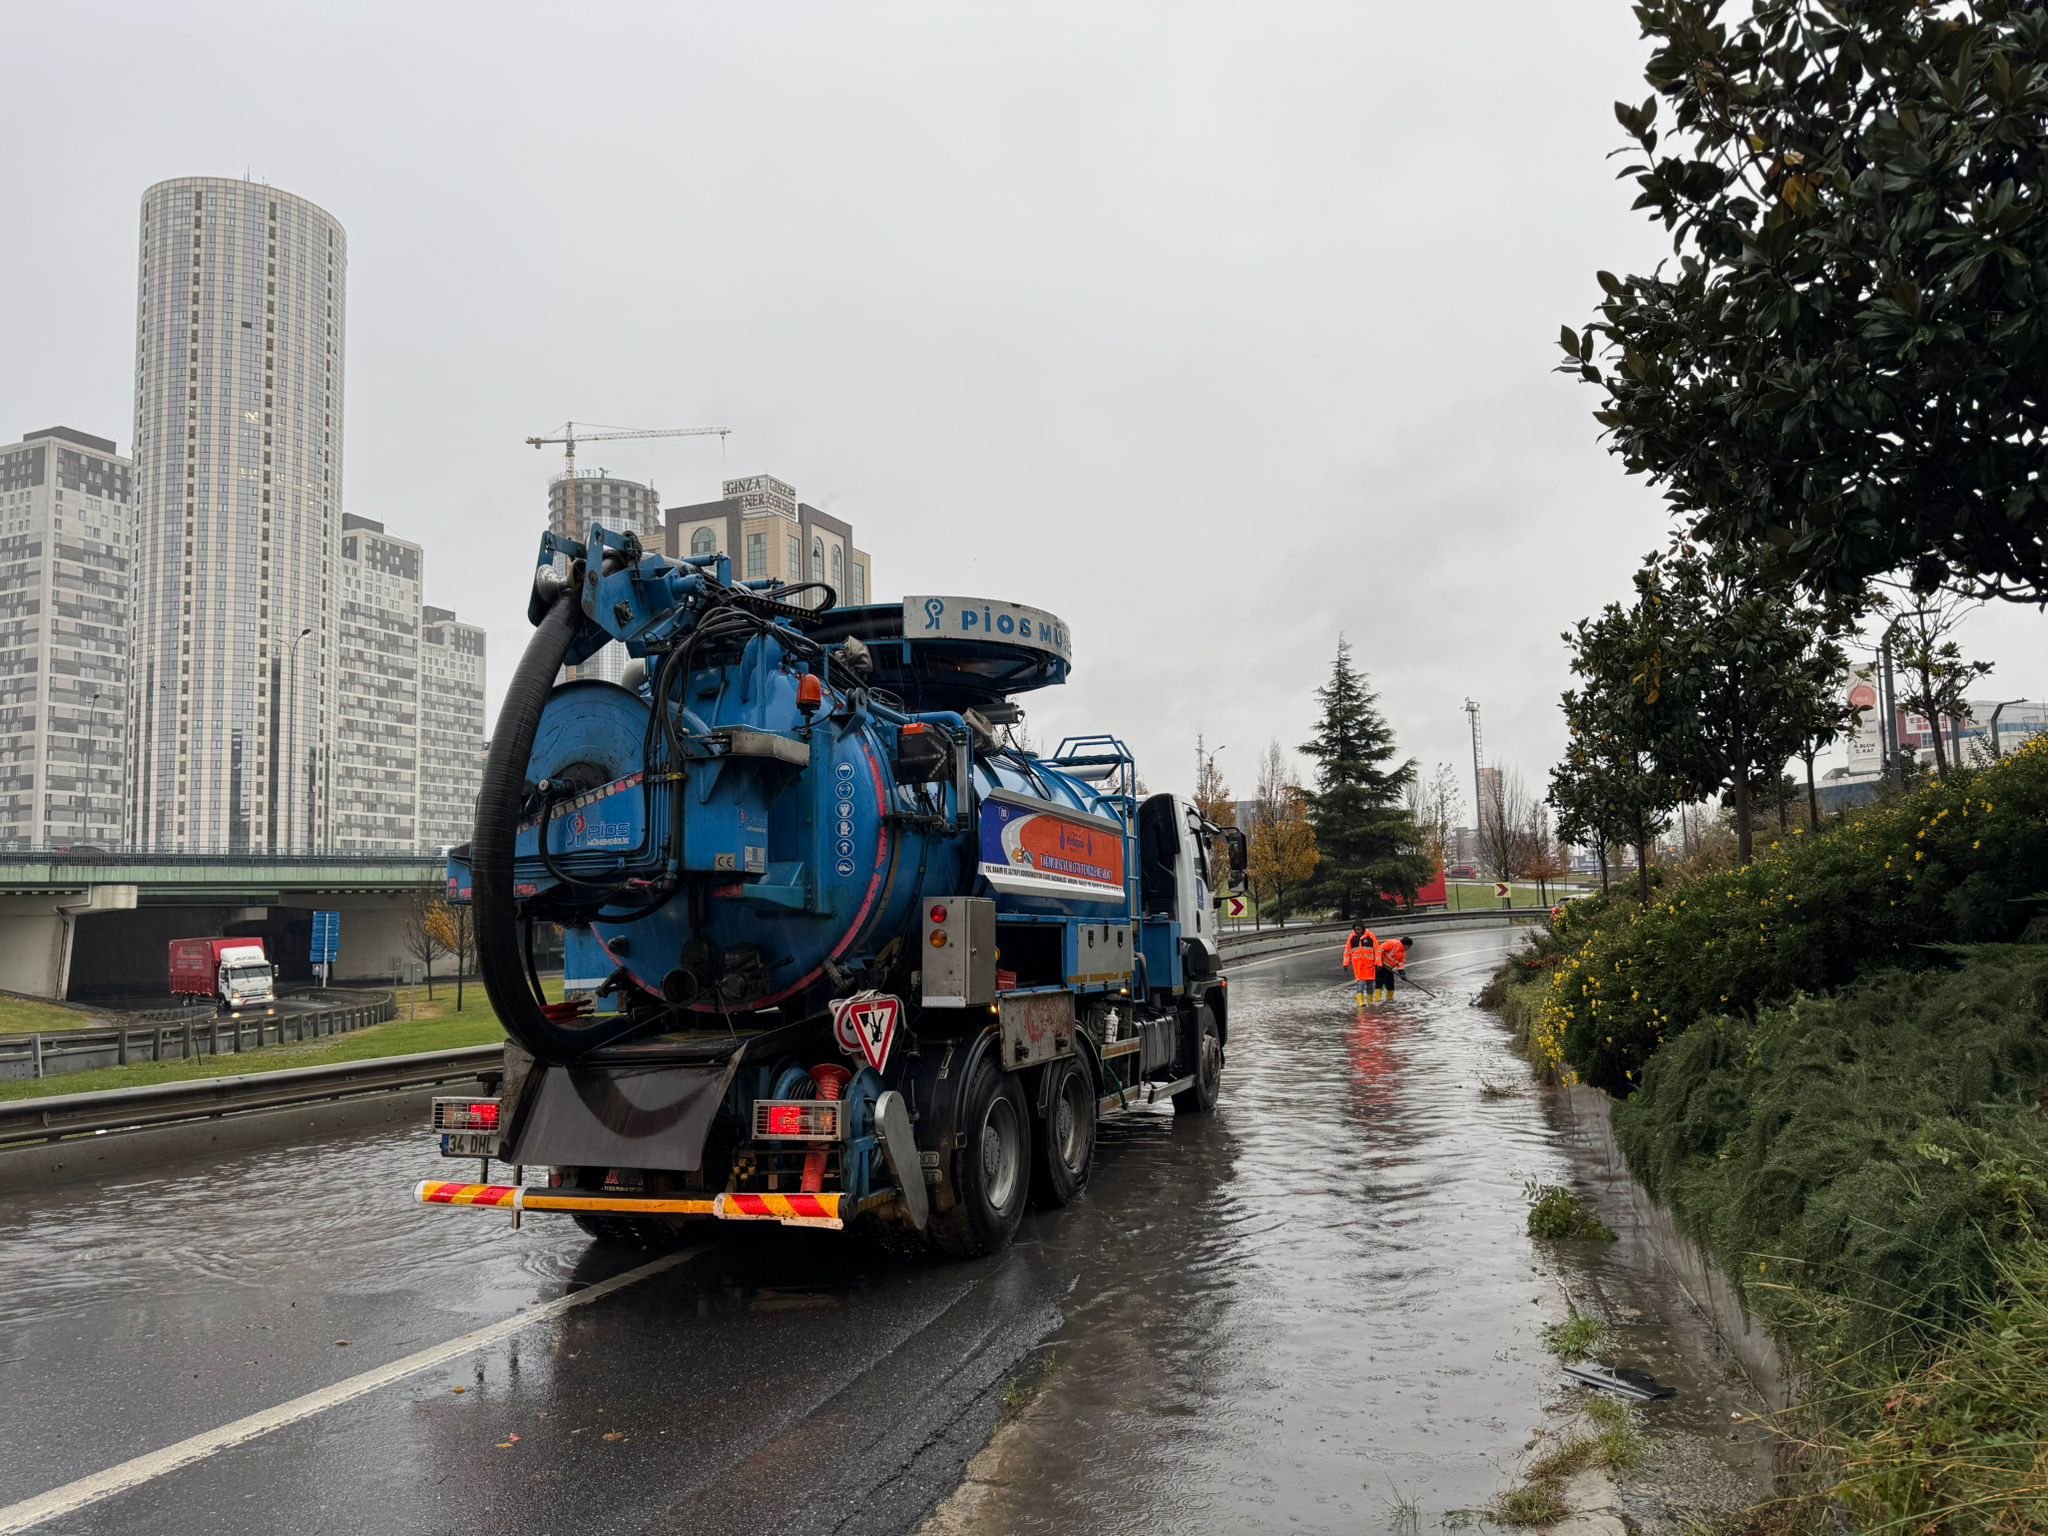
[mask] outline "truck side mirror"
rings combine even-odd
[[[1244,894],[1248,887],[1247,871],[1248,867],[1248,853],[1245,835],[1241,829],[1233,826],[1222,830],[1228,851],[1229,872],[1228,887],[1231,894]]]

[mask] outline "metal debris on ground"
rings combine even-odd
[[[1564,1373],[1587,1385],[1637,1401],[1645,1401],[1675,1397],[1676,1389],[1660,1382],[1646,1373],[1632,1368],[1610,1368],[1591,1361],[1563,1366]]]

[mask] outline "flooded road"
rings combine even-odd
[[[1519,1455],[1556,1391],[1557,1370],[1538,1339],[1555,1292],[1524,1229],[1523,1181],[1558,1178],[1566,1166],[1556,1130],[1536,1095],[1483,1097],[1482,1084],[1527,1081],[1496,1020],[1467,1001],[1498,962],[1506,936],[1434,934],[1417,947],[1411,971],[1438,999],[1411,990],[1392,1003],[1355,1007],[1333,951],[1278,958],[1234,971],[1232,1032],[1224,1102],[1207,1123],[1106,1126],[1097,1183],[1083,1219],[1042,1225],[1032,1236],[1048,1261],[1077,1275],[1041,1393],[935,1521],[934,1530],[1008,1532],[1375,1531],[1434,1527],[1447,1511],[1477,1508],[1511,1483]]]
[[[1482,1097],[1481,1082],[1520,1080],[1496,1022],[1466,1002],[1508,940],[1472,932],[1429,936],[1412,973],[1443,996],[1355,1007],[1333,949],[1247,962],[1234,971],[1231,1049],[1218,1113],[1181,1122],[1162,1109],[1105,1128],[1093,1186],[1074,1208],[1030,1217],[1012,1251],[979,1265],[900,1262],[828,1233],[718,1233],[665,1269],[592,1247],[568,1224],[416,1208],[409,1181],[440,1172],[424,1134],[382,1131],[13,1198],[1,1212],[0,1532],[462,1531],[509,1522],[521,1531],[878,1532],[914,1530],[1004,1419],[994,1470],[948,1502],[938,1519],[980,1531],[1378,1531],[1480,1505],[1506,1485],[1557,1378],[1537,1336],[1556,1295],[1522,1229],[1524,1179],[1561,1177],[1567,1154],[1537,1096]],[[14,1514],[18,1500],[84,1486],[97,1495]],[[628,1283],[580,1304],[580,1289],[615,1278]]]

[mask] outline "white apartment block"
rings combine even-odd
[[[380,522],[344,513],[341,524],[334,688],[335,728],[326,777],[332,801],[326,812],[331,834],[322,847],[340,853],[412,852],[420,845],[418,825],[421,755],[421,695],[422,561],[420,545],[388,534]]]
[[[612,477],[602,468],[557,475],[549,481],[549,529],[556,534],[585,542],[594,523],[611,532],[633,532],[652,552],[662,549],[662,513],[658,490],[652,485]],[[593,678],[618,682],[627,656],[623,646],[613,642],[580,665],[563,668],[562,679]],[[566,562],[557,558],[557,569],[566,569]]]
[[[430,606],[423,608],[419,651],[421,679],[418,836],[420,852],[435,853],[471,840],[484,755],[485,633],[481,627],[459,621],[451,610]]]
[[[337,677],[334,576],[342,497],[346,237],[337,220],[304,198],[250,180],[198,177],[158,182],[143,194],[139,248],[135,394],[134,683],[128,699],[128,836],[138,846],[178,851],[256,853],[328,846],[329,768]]]
[[[112,441],[62,426],[34,432],[0,451],[0,847],[12,849],[114,848],[122,842],[132,530],[131,461],[117,454]]]

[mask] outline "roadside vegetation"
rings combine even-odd
[[[1805,1395],[1780,1427],[1795,1444],[1813,1496],[1774,1507],[1761,1531],[1898,1528],[1937,1533],[2048,1531],[2048,942],[2048,740],[1982,771],[1953,774],[1817,832],[1785,836],[1742,869],[1722,864],[1660,874],[1644,900],[1632,888],[1574,904],[1531,949],[1510,963],[1491,992],[1546,1075],[1595,1083],[1615,1096],[1614,1134],[1634,1173],[1738,1284],[1746,1304],[1800,1365]]]
[[[0,1034],[19,1035],[90,1029],[103,1022],[100,1017],[86,1010],[58,1005],[10,993],[0,993]]]
[[[15,1100],[341,1063],[502,1042],[504,1035],[480,985],[465,985],[464,1009],[456,1011],[452,986],[437,982],[436,996],[429,1001],[423,987],[398,987],[399,1017],[394,1021],[315,1042],[267,1046],[235,1054],[136,1064],[26,1080],[0,1082],[0,1100]],[[544,991],[559,1000],[562,984],[559,978],[543,979]]]
[[[2048,740],[2040,737],[1987,770],[1951,775],[1812,833],[1797,827],[1743,868],[1708,867],[1683,880],[1669,877],[1643,901],[1622,890],[1568,905],[1544,942],[1517,962],[1537,988],[1520,987],[1514,1006],[1540,1064],[1621,1095],[1632,1091],[1653,1053],[1686,1029],[1721,1016],[1839,987],[1875,968],[1950,968],[1957,960],[1949,946],[2019,941],[2048,924]]]
[[[1548,1241],[1585,1240],[1610,1243],[1616,1241],[1616,1233],[1584,1202],[1563,1186],[1540,1184],[1532,1181],[1524,1187],[1525,1197],[1531,1202],[1526,1228],[1532,1237]]]
[[[1569,1428],[1559,1440],[1528,1466],[1524,1481],[1497,1496],[1485,1513],[1491,1524],[1517,1528],[1552,1525],[1574,1513],[1565,1489],[1570,1479],[1589,1471],[1623,1472],[1639,1466],[1647,1459],[1648,1446],[1634,1411],[1622,1401],[1593,1392],[1581,1405],[1585,1423]]]

